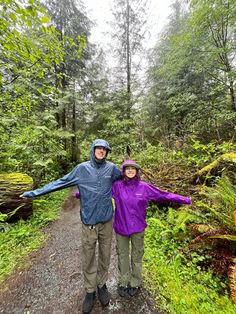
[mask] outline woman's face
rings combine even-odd
[[[125,168],[124,173],[126,177],[130,178],[134,178],[137,172],[136,168],[132,166],[128,166],[126,167]]]

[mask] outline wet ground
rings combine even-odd
[[[34,252],[29,256],[30,265],[28,269],[16,271],[14,275],[10,278],[0,292],[0,313],[9,314],[70,314],[81,313],[82,304],[84,296],[83,281],[81,266],[81,251],[79,207],[78,201],[73,197],[69,197],[66,201],[61,211],[60,219],[52,223],[46,228],[46,232],[50,235],[48,240],[41,249]],[[154,303],[152,297],[146,289],[142,288],[138,296],[130,298],[121,298],[117,293],[117,258],[115,250],[115,238],[113,238],[113,244],[111,262],[109,273],[109,279],[107,284],[111,297],[110,304],[103,309],[97,297],[91,314],[106,313],[144,314],[155,313],[163,313],[154,308]]]

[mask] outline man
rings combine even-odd
[[[49,183],[41,188],[31,191],[24,192],[20,197],[34,197],[49,193],[54,191],[73,186],[78,186],[80,193],[80,201],[81,207],[80,212],[82,224],[82,251],[84,283],[86,291],[85,298],[83,302],[83,313],[89,313],[92,309],[97,289],[99,300],[103,306],[108,305],[110,299],[106,284],[108,276],[108,271],[110,260],[110,254],[112,235],[112,222],[113,212],[111,190],[113,181],[121,177],[121,173],[118,167],[111,162],[105,160],[111,149],[107,141],[100,139],[96,139],[92,144],[90,152],[90,160],[77,165],[72,171],[63,177],[55,181]],[[96,263],[96,245],[98,242],[98,260]]]

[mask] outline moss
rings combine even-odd
[[[226,153],[219,157],[219,159],[223,159],[222,160],[231,162],[236,163],[236,153]]]
[[[27,174],[14,172],[12,173],[1,173],[0,176],[0,200],[2,201],[12,195],[18,195],[27,190],[31,190],[33,186],[33,179],[29,176]]]
[[[215,160],[213,162],[199,170],[198,174],[201,176],[205,174],[209,174],[216,169],[217,170],[221,170],[218,168],[224,168],[220,166],[223,164],[225,166],[231,166],[233,163],[233,165],[236,169],[236,153],[227,153],[222,155]]]
[[[27,174],[14,172],[12,173],[4,173],[0,174],[0,183],[3,182],[7,182],[12,185],[17,184],[17,185],[22,184],[26,185],[29,184],[31,185],[33,183],[33,179],[29,176]]]
[[[218,165],[218,161],[217,160],[204,167],[198,172],[200,176],[204,174],[204,173],[208,173]]]

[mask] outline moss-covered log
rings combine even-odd
[[[27,190],[31,190],[33,186],[33,179],[29,176],[23,173],[0,173],[0,212],[3,214],[7,214],[11,217],[15,218],[20,217],[27,217],[32,214],[32,199],[23,199],[19,197],[23,192]]]
[[[236,178],[234,176],[236,172],[236,153],[227,153],[218,157],[218,158],[208,165],[199,170],[193,177],[191,183],[200,184],[208,182],[211,182],[215,177],[220,176],[223,174],[228,176],[229,177],[233,180]]]

